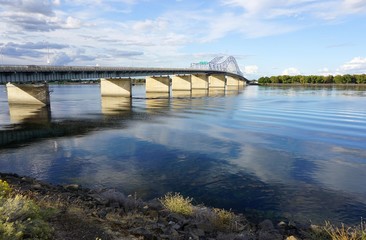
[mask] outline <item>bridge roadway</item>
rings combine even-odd
[[[139,77],[148,76],[162,76],[182,74],[204,74],[208,75],[215,74],[223,74],[227,76],[231,76],[247,82],[247,79],[240,75],[233,73],[223,71],[215,70],[191,69],[187,68],[154,68],[120,67],[81,66],[49,66],[27,65],[20,66],[0,66],[0,84],[11,83],[32,83],[53,81],[60,80],[87,80],[105,78]]]

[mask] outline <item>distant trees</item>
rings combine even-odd
[[[258,83],[263,85],[268,84],[366,84],[366,74],[354,75],[347,74],[345,75],[338,75],[334,76],[330,75],[328,76],[308,75],[306,76],[302,75],[290,76],[286,75],[266,77],[262,77],[258,79]]]

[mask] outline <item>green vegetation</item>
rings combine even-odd
[[[366,84],[366,74],[354,75],[347,74],[345,75],[341,75],[331,76],[333,75],[325,76],[320,76],[312,75],[306,76],[302,75],[290,76],[286,75],[280,76],[262,77],[258,79],[258,83],[262,85],[269,84],[304,84],[302,85],[309,84]]]
[[[192,200],[192,198],[186,197],[188,198],[184,198],[180,193],[176,193],[172,194],[173,193],[167,193],[163,198],[159,199],[163,206],[170,211],[174,213],[182,214],[188,216],[192,215],[193,213],[193,205],[191,204]]]
[[[0,180],[0,240],[11,239],[44,239],[51,239],[53,231],[52,227],[45,221],[49,218],[50,213],[49,209],[40,208],[34,201],[22,195],[13,193],[13,191],[7,182]]]
[[[0,179],[0,199],[7,196],[11,193],[11,189],[8,183],[7,182]]]

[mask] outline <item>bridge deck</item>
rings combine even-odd
[[[192,69],[188,68],[152,68],[120,67],[110,67],[88,66],[49,66],[27,65],[21,66],[0,66],[0,83],[5,83],[9,82],[18,83],[37,82],[61,80],[90,79],[108,78],[133,77],[159,75],[193,74],[223,74],[236,77],[244,81],[248,81],[243,76],[228,72],[215,70]]]

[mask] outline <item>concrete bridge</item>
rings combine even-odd
[[[170,93],[170,90],[177,91],[191,91],[195,89],[224,89],[230,87],[238,88],[245,85],[247,81],[244,77],[236,73],[219,70],[184,68],[143,68],[121,67],[106,67],[88,66],[84,67],[68,66],[43,66],[30,65],[26,66],[0,66],[0,83],[6,84],[9,104],[27,104],[50,105],[48,82],[60,80],[91,80],[100,79],[101,91],[101,96],[115,96],[132,97],[132,87],[131,78],[138,77],[146,77],[146,92]]]

